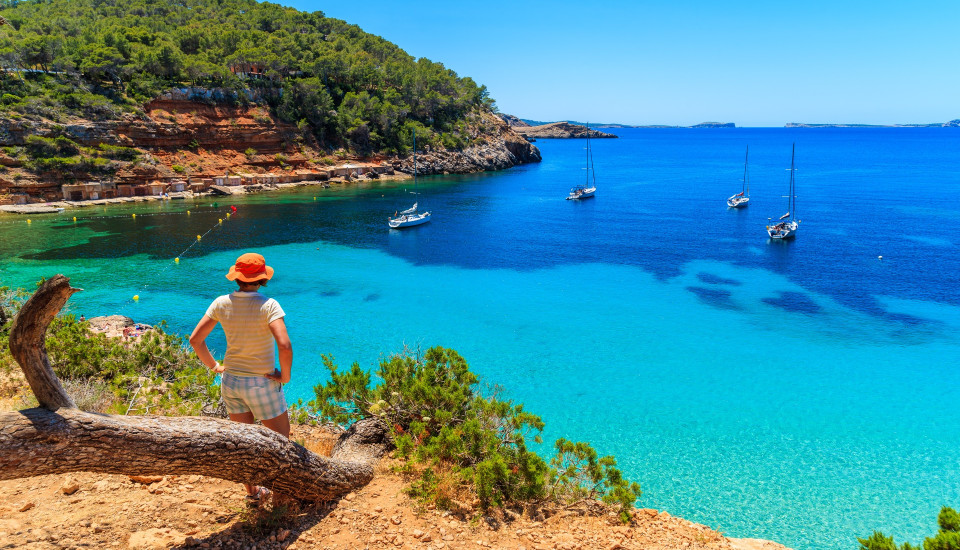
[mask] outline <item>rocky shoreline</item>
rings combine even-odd
[[[256,106],[214,106],[173,98],[161,98],[146,104],[142,116],[126,115],[120,120],[82,121],[60,124],[48,121],[0,119],[0,204],[61,202],[63,183],[108,181],[112,184],[144,185],[154,182],[167,183],[181,181],[188,184],[233,174],[252,178],[267,175],[283,180],[302,180],[333,179],[346,168],[359,166],[372,167],[379,173],[397,171],[413,174],[413,156],[400,157],[375,154],[364,157],[352,156],[345,151],[327,151],[311,139],[306,138],[294,126],[275,120],[266,109]],[[469,129],[470,145],[460,150],[432,149],[421,150],[417,157],[419,174],[461,174],[505,169],[516,165],[541,161],[540,151],[491,112],[482,111],[474,114]],[[124,149],[131,160],[106,160],[105,172],[77,167],[39,172],[31,168],[31,158],[23,151],[31,135],[51,139],[67,139],[77,147],[87,147],[94,155],[103,146]],[[86,160],[105,161],[100,156],[93,156]]]

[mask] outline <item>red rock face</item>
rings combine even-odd
[[[137,161],[112,161],[104,172],[88,173],[74,167],[68,172],[34,173],[23,166],[24,158],[14,159],[0,153],[0,165],[12,168],[0,180],[0,203],[12,202],[12,193],[27,193],[32,200],[58,200],[63,197],[59,186],[67,182],[110,181],[119,184],[144,184],[156,180],[166,181],[187,178],[211,178],[229,173],[254,174],[289,174],[297,171],[314,172],[340,162],[378,163],[389,160],[399,170],[412,174],[412,157],[401,159],[379,155],[370,158],[334,157],[320,147],[310,132],[301,132],[296,126],[275,120],[267,108],[255,105],[242,106],[216,105],[169,96],[146,103],[141,114],[127,114],[118,120],[95,121],[75,120],[65,125],[33,121],[4,121],[0,145],[23,146],[30,135],[55,136],[64,135],[86,147],[95,147],[102,143],[135,148],[141,152]],[[474,144],[461,151],[424,151],[420,156],[419,174],[464,173],[504,169],[521,163],[540,162],[540,152],[491,112],[472,115]]]
[[[289,151],[299,132],[295,126],[273,120],[266,108],[256,107],[211,105],[181,100],[155,100],[145,105],[146,118],[127,117],[117,125],[115,132],[119,142],[129,142],[140,148],[175,150],[188,148],[214,151],[227,150],[243,152],[253,147],[259,154],[270,155]]]

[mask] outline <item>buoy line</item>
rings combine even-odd
[[[172,262],[165,265],[151,280],[161,280],[163,275],[172,267],[180,265],[182,258],[195,246],[201,243],[203,239],[212,232],[223,225],[224,221],[229,220],[232,214],[237,212],[236,208],[231,206],[232,212],[227,212],[223,218],[218,218],[217,222],[207,229],[204,233],[196,235],[196,239],[193,242],[174,257]],[[141,294],[147,291],[151,283],[144,283],[135,291],[136,293],[120,307],[116,314],[121,314],[131,305],[139,302]]]

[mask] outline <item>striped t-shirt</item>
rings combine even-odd
[[[206,316],[222,324],[227,340],[227,349],[223,364],[227,373],[239,376],[260,376],[274,372],[275,366],[275,342],[268,325],[272,322],[285,316],[278,302],[257,292],[245,292],[237,291],[227,295],[221,296],[214,300],[206,312]]]

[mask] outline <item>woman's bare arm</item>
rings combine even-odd
[[[292,347],[285,324],[284,318],[281,317],[270,323],[269,327],[276,341],[281,369],[279,374],[276,373],[265,375],[269,379],[285,384],[289,382],[291,378],[291,371],[293,355]]]
[[[223,373],[224,367],[214,359],[205,342],[206,337],[209,335],[218,322],[213,319],[204,315],[190,336],[189,342],[199,358],[205,365],[216,373]]]

